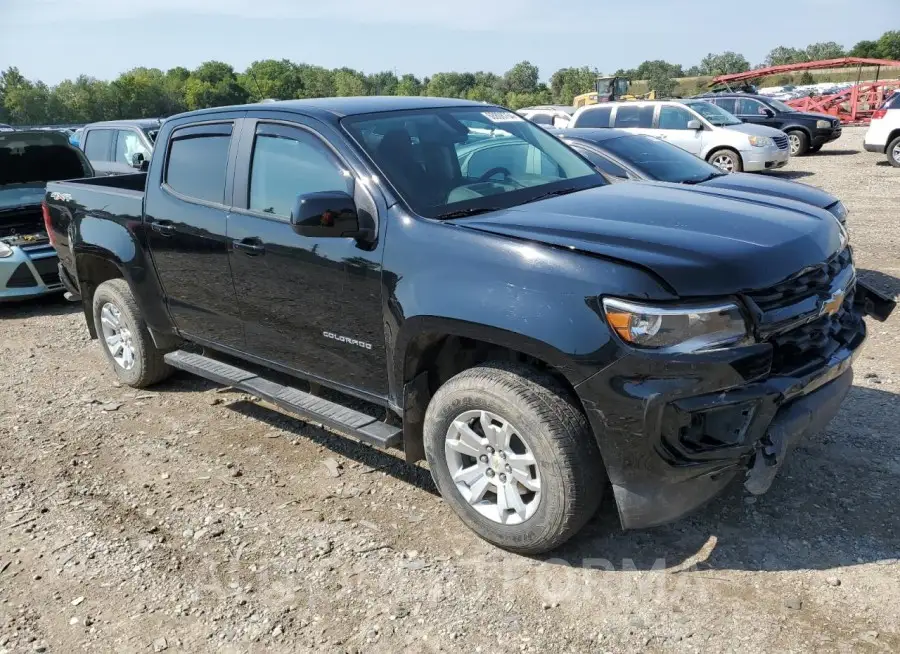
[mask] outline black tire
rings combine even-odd
[[[886,151],[887,159],[892,166],[900,168],[900,135],[888,144]]]
[[[809,138],[806,133],[800,130],[791,130],[787,132],[789,139],[789,146],[791,150],[791,156],[804,156],[809,153],[810,149]]]
[[[93,315],[101,346],[116,375],[122,383],[135,388],[144,388],[163,380],[172,374],[173,370],[163,359],[165,353],[156,348],[127,283],[122,279],[113,279],[102,283],[96,290],[93,297]],[[112,304],[119,312],[121,319],[130,332],[130,339],[134,352],[134,362],[132,367],[128,369],[116,362],[104,337],[101,316],[102,309],[107,303]]]
[[[586,418],[566,391],[551,377],[526,366],[501,362],[484,364],[458,374],[438,389],[428,406],[424,426],[424,446],[432,476],[442,496],[465,524],[484,540],[510,551],[523,554],[537,554],[554,549],[572,537],[594,515],[602,500],[607,478],[602,459]],[[501,524],[481,514],[468,503],[452,479],[445,451],[445,443],[451,424],[461,413],[472,410],[485,410],[501,415],[520,432],[525,435],[540,470],[540,500],[530,517],[515,525]]]
[[[729,148],[720,148],[710,153],[707,158],[707,162],[726,172],[743,172],[743,167],[742,160],[739,153]],[[722,167],[714,162],[723,157],[728,157],[732,162],[732,166],[731,170]]]

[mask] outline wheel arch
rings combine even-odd
[[[408,462],[424,459],[423,428],[425,411],[433,395],[442,384],[458,373],[489,361],[506,361],[526,364],[547,373],[571,396],[579,409],[585,412],[575,388],[577,384],[585,379],[587,373],[563,352],[546,342],[502,329],[467,323],[463,321],[430,317],[415,319],[417,329],[399,346],[402,356],[397,357],[399,364],[398,379],[402,380],[402,406],[404,437],[404,450]]]

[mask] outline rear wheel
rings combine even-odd
[[[886,152],[889,163],[895,167],[900,167],[900,137],[896,137],[888,146]]]
[[[803,132],[798,130],[788,131],[789,144],[790,143],[791,156],[805,156],[809,151],[809,137]]]
[[[712,152],[707,159],[709,163],[727,173],[742,172],[742,162],[739,154],[733,150],[727,149],[720,149]]]
[[[468,527],[485,540],[504,549],[525,554],[535,554],[551,550],[569,539],[592,517],[601,501],[606,482],[605,469],[585,416],[553,379],[525,366],[503,363],[490,363],[461,372],[439,388],[429,404],[424,423],[425,452],[433,478],[444,499]]]
[[[163,359],[164,353],[156,348],[127,284],[124,279],[113,279],[102,283],[97,289],[93,298],[93,311],[94,321],[104,352],[119,380],[130,387],[143,388],[163,380],[174,371]]]

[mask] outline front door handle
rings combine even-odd
[[[236,250],[240,250],[250,256],[257,256],[265,253],[265,247],[259,238],[253,237],[233,241],[233,246]]]
[[[164,236],[170,236],[174,234],[176,230],[175,226],[171,222],[167,221],[155,221],[150,224],[151,229],[156,232]]]

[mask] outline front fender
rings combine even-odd
[[[409,365],[422,338],[446,335],[461,336],[523,352],[557,368],[574,386],[608,364],[615,351],[607,325],[600,315],[598,298],[605,294],[663,300],[674,299],[650,273],[625,263],[523,239],[494,235],[453,224],[415,219],[403,219],[390,222],[385,258],[386,341],[392,397],[401,398],[403,385],[411,379],[416,367]]]

